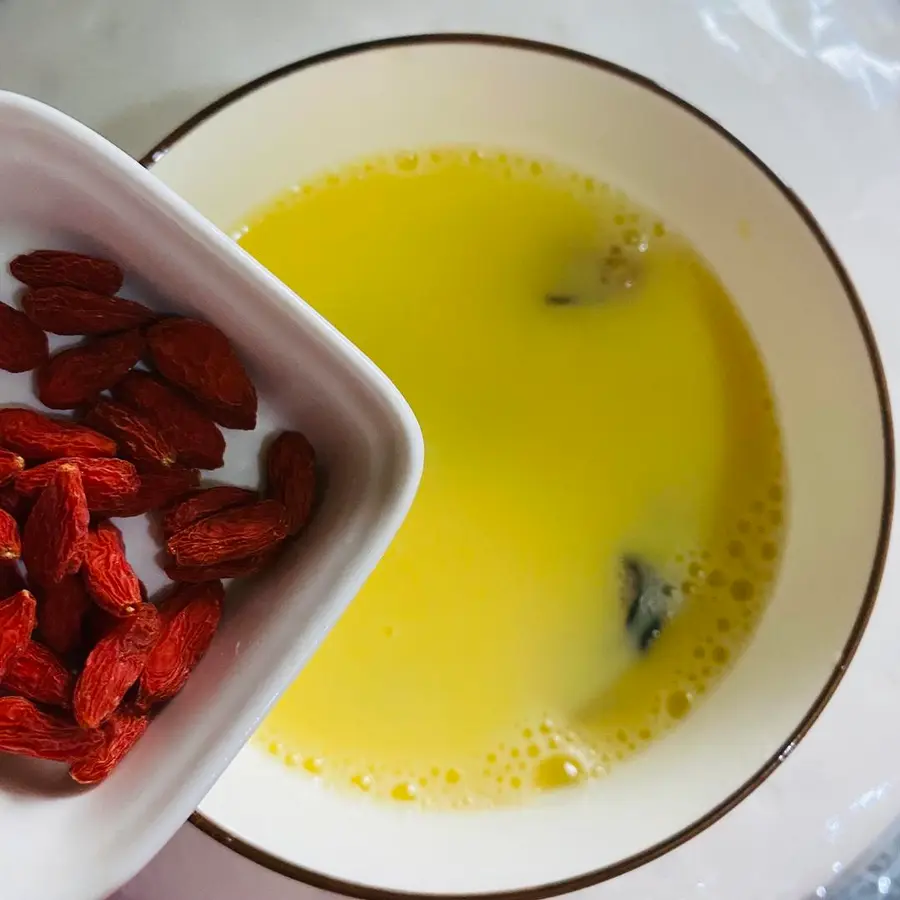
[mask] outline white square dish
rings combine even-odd
[[[87,791],[70,782],[64,768],[0,756],[0,895],[11,900],[99,900],[142,868],[184,821],[250,735],[257,722],[314,651],[378,561],[402,521],[415,493],[424,460],[421,432],[407,403],[379,370],[333,328],[200,215],[119,149],[64,115],[25,98],[0,91],[0,298],[9,303],[16,288],[5,263],[18,253],[41,247],[87,251],[118,260],[128,274],[123,295],[213,322],[232,338],[260,392],[259,424],[254,432],[229,432],[225,467],[210,474],[213,480],[253,486],[258,482],[259,451],[266,437],[287,427],[305,431],[316,448],[328,481],[322,505],[311,526],[272,571],[251,582],[231,585],[223,623],[209,652],[180,696],[158,717],[130,755],[105,783]],[[121,520],[131,561],[153,595],[165,580],[154,559],[158,549],[143,519]],[[0,404],[39,406],[28,375],[0,374]]]

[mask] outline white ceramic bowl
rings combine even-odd
[[[859,298],[810,213],[758,158],[704,115],[645,79],[594,59],[556,48],[503,39],[447,35],[389,41],[336,51],[274,73],[235,92],[188,122],[146,158],[156,174],[223,228],[233,228],[249,212],[300,180],[368,154],[457,143],[485,145],[547,156],[624,188],[634,199],[658,211],[701,250],[729,289],[761,348],[772,382],[783,427],[789,486],[789,531],[780,581],[752,645],[723,683],[681,727],[603,781],[514,810],[425,814],[343,795],[290,772],[252,746],[241,753],[200,807],[195,823],[237,851],[291,877],[364,897],[389,892],[472,894],[511,891],[535,898],[598,882],[652,859],[707,827],[760,784],[808,729],[829,699],[856,647],[875,598],[888,536],[894,476],[887,395],[877,352]]]
[[[270,574],[243,586],[235,582],[219,634],[182,694],[157,718],[131,754],[102,786],[79,790],[62,768],[0,756],[0,896],[7,900],[99,900],[143,867],[183,822],[247,738],[266,709],[301,668],[377,562],[404,517],[416,489],[422,466],[421,434],[409,407],[383,374],[307,306],[132,159],[83,126],[33,101],[0,92],[0,294],[7,301],[16,289],[4,263],[18,253],[39,247],[84,250],[117,259],[129,274],[125,290],[162,308],[206,318],[231,336],[247,363],[262,399],[256,432],[229,432],[225,467],[211,474],[215,480],[256,485],[261,441],[272,431],[294,426],[307,432],[320,454],[329,481],[320,512],[302,539]],[[163,582],[145,520],[123,520],[130,558],[152,591]],[[37,405],[28,376],[0,373],[0,403]]]

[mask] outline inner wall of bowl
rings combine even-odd
[[[252,749],[245,750],[205,801],[201,811],[222,827],[268,853],[335,878],[386,888],[437,893],[522,889],[585,874],[639,853],[693,824],[754,776],[804,719],[831,674],[857,618],[871,572],[881,523],[885,468],[881,414],[870,356],[848,297],[820,244],[782,192],[742,153],[683,107],[611,72],[565,58],[512,47],[436,43],[374,50],[314,66],[273,83],[212,118],[159,162],[156,173],[224,228],[299,180],[370,153],[457,143],[480,144],[544,155],[620,186],[638,201],[658,211],[701,250],[726,284],[760,345],[771,378],[784,434],[789,492],[789,537],[778,587],[752,645],[725,681],[681,728],[602,782],[521,809],[484,813],[423,814],[355,801],[290,773]],[[251,143],[238,138],[247,132],[261,136]]]

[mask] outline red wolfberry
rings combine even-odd
[[[109,438],[91,429],[76,425],[70,422],[55,420],[33,410],[13,407],[0,409],[0,445],[30,460],[44,460],[65,457],[112,457],[116,451],[116,443]]]
[[[22,472],[15,480],[16,490],[25,497],[35,497],[47,484],[55,471],[63,464],[74,464],[80,470],[87,503],[90,510],[102,510],[131,499],[139,488],[140,478],[134,465],[128,461],[115,458],[65,458],[50,461]]]
[[[140,359],[144,348],[144,340],[141,331],[135,330],[115,335],[92,338],[79,345],[59,352],[37,371],[36,391],[39,398],[44,405],[54,409],[72,409],[94,401],[103,391],[112,387],[127,374]]]
[[[37,702],[65,708],[70,707],[75,680],[74,675],[50,649],[32,640],[19,655],[12,660],[2,681],[2,687],[11,692]]]
[[[108,521],[101,521],[89,531],[85,549],[81,573],[90,595],[101,608],[115,616],[128,616],[134,613],[142,603],[140,583],[126,557],[124,545],[120,531]]]
[[[82,563],[89,522],[89,513],[84,493],[80,471],[76,465],[64,464],[57,469],[36,502],[25,525],[23,540],[23,559],[30,578],[39,585],[51,585],[78,571]]]
[[[132,371],[112,390],[116,400],[138,411],[152,421],[176,452],[178,461],[182,466],[206,469],[217,469],[224,463],[225,440],[216,423],[179,390],[144,372]]]
[[[76,781],[83,784],[94,784],[104,780],[132,748],[144,733],[149,723],[149,717],[122,710],[115,712],[99,729],[102,739],[98,746],[73,763],[70,769],[70,775]]]
[[[137,681],[146,664],[147,659],[159,636],[160,624],[156,609],[151,604],[143,604],[133,615],[123,620],[100,639],[89,655],[76,684],[74,696],[74,709],[76,721],[85,728],[97,728],[117,709],[129,688]]]
[[[25,468],[25,461],[21,456],[10,451],[0,449],[0,486],[5,485],[14,479]]]
[[[32,594],[26,590],[22,590],[17,593],[0,601],[0,679],[4,678],[10,664],[27,646],[36,623],[36,601]]]
[[[49,354],[47,337],[45,333],[28,319],[25,314],[3,303],[0,303],[0,369],[10,372],[18,373],[32,370],[45,363]]]
[[[141,471],[164,471],[173,466],[176,460],[176,453],[159,431],[148,419],[119,403],[102,400],[95,405],[86,416],[85,421],[89,426],[110,436],[118,443],[121,454],[132,459]]]
[[[222,512],[208,517],[182,530],[167,541],[167,549],[179,566],[209,566],[240,559],[265,551],[281,542],[287,534],[287,514],[282,504],[273,500],[265,500],[254,504]]]
[[[167,511],[163,518],[162,525],[163,534],[167,538],[200,520],[218,512],[236,507],[249,505],[259,500],[259,495],[254,490],[228,485],[221,485],[196,492],[180,500]]]
[[[102,741],[102,734],[72,724],[62,717],[41,712],[31,701],[20,697],[9,696],[0,698],[0,752],[48,760],[72,763],[95,751]]]
[[[224,589],[220,581],[194,585],[179,585],[158,605],[162,626],[159,640],[150,654],[139,682],[138,705],[147,709],[176,695],[185,684],[190,674],[206,652],[215,634],[221,617]]]
[[[172,317],[164,319],[150,327],[147,333],[148,346],[155,366],[164,377],[197,399],[217,422],[225,427],[252,430],[256,425],[257,405],[256,391],[228,338],[218,329],[209,323],[193,319]]]
[[[157,318],[155,313],[140,303],[122,298],[66,286],[53,286],[27,290],[21,300],[24,313],[29,320],[45,332],[62,335],[95,335],[119,332],[143,326]]]
[[[295,535],[304,527],[310,516],[316,491],[315,458],[314,450],[304,435],[298,432],[283,432],[273,441],[268,450],[266,460],[267,482],[267,494],[282,503],[287,511],[289,534]]]
[[[124,499],[109,508],[96,512],[97,516],[118,517],[128,517],[140,515],[166,506],[198,487],[199,481],[199,472],[195,469],[185,469],[175,466],[164,472],[148,472],[140,475],[140,483],[137,491],[132,497]]]
[[[69,251],[47,250],[39,250],[15,257],[9,265],[10,273],[19,281],[31,287],[65,285],[106,294],[115,294],[123,284],[123,273],[119,266],[111,261]]]
[[[197,584],[210,581],[245,577],[259,572],[273,562],[282,546],[279,545],[269,550],[249,557],[209,566],[180,566],[174,563],[167,564],[164,569],[170,580],[177,582]]]
[[[4,566],[18,561],[21,555],[21,542],[18,525],[15,518],[9,513],[4,510],[0,510],[0,566]]]

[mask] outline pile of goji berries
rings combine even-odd
[[[249,430],[256,427],[257,393],[227,337],[206,321],[162,316],[140,303],[117,296],[124,278],[115,262],[74,253],[44,250],[17,257],[10,265],[11,274],[26,286],[19,310],[0,302],[0,368],[12,372],[34,371],[37,397],[54,410],[75,410],[80,420],[54,418],[26,408],[0,408],[0,751],[65,763],[76,782],[93,783],[103,780],[142,735],[155,711],[181,689],[209,646],[219,623],[224,597],[222,580],[255,573],[272,561],[286,540],[301,531],[311,515],[316,488],[314,451],[302,433],[285,431],[272,442],[266,454],[265,493],[229,485],[201,487],[199,470],[222,467],[225,441],[219,426]],[[109,518],[158,513],[168,558],[165,571],[174,584],[157,603],[151,603],[127,559],[121,534]],[[46,333],[87,336],[85,342],[50,355]]]

